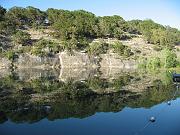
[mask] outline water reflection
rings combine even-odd
[[[126,107],[135,108],[149,108],[166,100],[171,98],[173,96],[175,89],[171,77],[168,72],[162,72],[158,75],[149,75],[149,74],[136,71],[129,71],[111,70],[111,72],[103,72],[97,69],[91,70],[85,69],[79,70],[81,69],[64,69],[59,72],[57,71],[51,71],[32,69],[25,69],[12,72],[0,78],[0,122],[3,123],[9,119],[16,123],[22,123],[26,122],[30,123],[34,123],[43,119],[46,118],[51,121],[56,119],[79,118],[85,118],[93,115],[98,112],[118,112],[122,110]],[[175,97],[179,97],[178,93]]]

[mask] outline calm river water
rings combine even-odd
[[[33,69],[26,69],[12,72],[8,71],[3,71],[0,76],[0,135],[18,135],[22,134],[29,135],[98,135],[180,135],[180,118],[179,114],[180,110],[180,91],[177,86],[179,85],[172,82],[171,73],[164,71],[153,73],[137,71],[131,71],[115,69],[108,70],[104,69],[99,70],[79,69],[64,69],[60,71],[48,71]],[[152,117],[156,118],[154,122],[150,121]]]

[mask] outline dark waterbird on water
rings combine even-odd
[[[173,81],[176,82],[180,82],[180,74],[174,73],[173,74]]]

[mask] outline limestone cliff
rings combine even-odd
[[[137,62],[134,60],[127,60],[119,57],[118,54],[114,53],[110,53],[108,54],[101,54],[100,57],[102,58],[100,62],[100,66],[103,67],[119,68],[130,69],[134,68],[133,69],[137,68]]]
[[[58,57],[54,55],[55,56],[47,56],[43,57],[31,55],[27,53],[23,54],[20,54],[13,62],[14,66],[17,68],[52,68],[55,64],[59,64],[60,63],[56,63],[59,62]]]
[[[9,69],[12,65],[11,61],[6,58],[1,58],[0,56],[0,69]]]
[[[116,54],[114,53],[102,54],[99,56],[90,56],[86,53],[79,52],[75,51],[71,54],[70,54],[66,51],[54,55],[48,56],[39,57],[41,56],[36,56],[26,53],[18,55],[19,56],[12,61],[12,62],[5,58],[0,58],[0,68],[9,68],[13,65],[16,68],[39,68],[46,69],[59,67],[62,68],[79,68],[98,67],[102,67],[106,68],[107,67],[114,68],[133,69],[137,67],[137,65],[136,61],[132,60],[126,60],[122,58],[121,58]]]
[[[98,57],[89,57],[87,53],[83,53],[75,51],[74,50],[72,54],[70,54],[66,51],[59,53],[59,59],[61,68],[65,68],[69,67],[68,68],[72,67],[76,68],[74,67],[87,67],[98,66],[98,61],[99,61]]]

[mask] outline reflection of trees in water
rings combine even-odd
[[[15,76],[9,76],[0,80],[0,122],[5,122],[8,118],[15,122],[29,122],[29,123],[38,121],[44,118],[48,118],[50,120],[70,118],[71,117],[82,118],[90,116],[98,112],[117,112],[121,110],[125,107],[130,107],[134,108],[141,107],[150,107],[156,104],[160,103],[169,98],[172,97],[173,91],[175,90],[173,85],[171,83],[171,79],[165,75],[165,76],[162,80],[158,79],[154,80],[152,84],[148,87],[146,91],[139,93],[122,90],[122,87],[131,83],[132,80],[141,81],[136,73],[135,75],[124,74],[115,79],[110,80],[101,78],[97,76],[89,78],[88,80],[80,81],[76,81],[70,78],[68,81],[64,82],[54,79],[55,78],[44,77],[37,79],[26,81],[21,81]],[[108,89],[112,89],[115,91],[108,92],[102,91]],[[34,95],[36,95],[36,99],[34,100]]]
[[[52,100],[51,101],[45,100],[46,101],[41,101],[34,103],[29,103],[29,99],[28,98],[24,98],[24,100],[20,99],[20,97],[6,99],[6,101],[2,102],[1,105],[0,110],[5,113],[8,118],[15,122],[35,122],[42,119],[46,117],[50,120],[59,119],[63,119],[71,117],[82,118],[90,116],[97,112],[115,112],[119,111],[125,107],[128,103],[138,99],[140,95],[133,93],[125,91],[122,91],[122,92],[106,94],[89,94],[88,96],[82,97],[72,97],[74,96],[69,97],[69,92],[67,95],[63,94],[63,95],[58,93],[55,95],[47,97]]]

